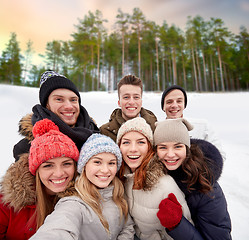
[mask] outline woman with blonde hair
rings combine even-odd
[[[55,206],[55,210],[47,217],[44,223],[37,232],[31,239],[80,239],[85,240],[93,239],[112,240],[116,239],[123,240],[134,238],[134,231],[133,222],[128,213],[128,206],[124,196],[124,190],[122,182],[116,176],[117,170],[121,167],[122,157],[119,148],[111,138],[100,134],[94,134],[87,139],[80,152],[80,156],[78,162],[77,170],[80,175],[76,180],[75,185],[67,189],[60,197],[62,197]]]
[[[69,183],[75,179],[76,175],[76,163],[78,159],[79,152],[74,142],[68,137],[60,132],[58,126],[48,119],[44,119],[35,124],[33,130],[34,139],[31,143],[30,153],[21,155],[19,161],[11,165],[7,171],[1,182],[0,199],[0,239],[9,239],[22,240],[29,239],[43,223],[46,216],[53,211],[55,204],[58,199],[57,194],[63,191],[68,187]]]

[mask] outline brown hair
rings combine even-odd
[[[187,177],[188,178],[182,182],[187,183],[187,187],[189,191],[193,190],[197,190],[203,193],[207,193],[211,191],[212,189],[212,181],[213,177],[207,163],[207,160],[204,155],[200,148],[195,144],[191,144],[191,146],[189,149],[186,145],[186,150],[187,152],[185,161],[182,164],[182,168],[185,173],[186,173]]]
[[[51,214],[54,209],[54,207],[58,200],[59,199],[57,195],[49,195],[46,191],[46,189],[42,182],[41,183],[40,177],[38,171],[36,171],[36,194],[37,198],[36,205],[36,209],[35,213],[32,218],[34,217],[36,218],[37,228],[37,229],[43,224],[46,217],[50,214]],[[74,181],[77,175],[77,172],[76,163],[74,160],[74,165],[75,169],[74,176],[72,180],[73,181]]]
[[[135,170],[134,179],[133,189],[140,190],[140,189],[144,189],[145,185],[146,176],[146,172],[147,166],[154,154],[154,150],[151,144],[148,140],[147,138],[146,138],[148,146],[148,151],[140,166]],[[122,164],[120,169],[118,173],[118,177],[120,178],[122,182],[125,182],[124,172],[125,168],[125,166],[129,166],[124,162],[126,161],[122,161]]]
[[[119,81],[118,86],[118,97],[120,94],[120,90],[121,86],[126,85],[130,85],[139,86],[141,89],[141,95],[143,92],[143,87],[141,79],[133,75],[127,75],[125,76]]]
[[[101,202],[102,198],[96,186],[90,182],[86,175],[85,171],[85,167],[84,167],[80,176],[76,181],[75,186],[75,188],[77,191],[82,200],[88,204],[93,210],[96,213],[105,229],[109,234],[109,225],[102,213],[102,206]],[[125,199],[124,198],[124,188],[122,182],[115,176],[113,180],[112,181],[113,186],[114,184],[113,195],[113,200],[119,209],[120,213],[120,221],[122,220],[122,216],[125,216],[125,219],[127,219],[128,213],[128,205]]]

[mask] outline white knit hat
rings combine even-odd
[[[194,128],[193,127],[187,120],[182,118],[177,118],[179,119],[167,119],[163,121],[155,123],[156,127],[154,133],[154,141],[155,145],[157,145],[164,142],[175,142],[182,143],[190,147],[190,137],[188,131],[192,130]]]
[[[149,124],[147,124],[144,118],[140,117],[137,117],[130,120],[128,120],[122,124],[118,132],[116,141],[118,145],[119,144],[121,139],[123,136],[125,134],[132,131],[136,131],[144,135],[149,141],[153,146],[153,133],[151,128]]]
[[[118,146],[110,137],[97,133],[96,134],[92,134],[83,145],[81,149],[80,154],[77,165],[77,169],[78,173],[81,173],[83,168],[90,159],[92,157],[100,153],[105,153],[103,152],[111,153],[115,155],[117,159],[117,169],[118,171],[122,163],[122,155]]]

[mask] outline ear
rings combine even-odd
[[[121,107],[120,104],[120,100],[118,100],[118,106]]]

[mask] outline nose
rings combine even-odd
[[[64,102],[65,107],[68,108],[72,108],[72,104],[71,101],[67,100]]]
[[[173,158],[175,155],[175,153],[173,149],[169,148],[167,152],[167,156],[171,158]]]
[[[130,146],[130,151],[132,152],[136,152],[137,150],[136,143],[134,142],[132,142]]]
[[[109,171],[109,167],[108,164],[102,164],[101,172],[106,173]]]
[[[54,176],[59,177],[63,176],[64,172],[64,169],[63,168],[59,166],[60,167],[56,167],[54,172]]]
[[[171,106],[173,107],[177,107],[178,105],[176,101],[173,101]]]

